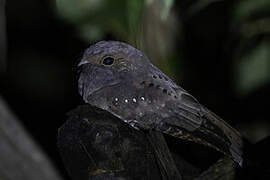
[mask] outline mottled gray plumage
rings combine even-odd
[[[142,52],[127,44],[122,42],[110,41],[101,41],[91,46],[86,50],[80,63],[79,62],[80,73],[78,85],[80,94],[82,95],[85,102],[110,112],[135,128],[147,130],[154,129],[176,137],[207,145],[232,157],[238,164],[242,165],[242,139],[239,133],[220,118],[199,103],[193,96],[176,84],[149,61],[147,57]],[[113,60],[112,65],[110,60]]]

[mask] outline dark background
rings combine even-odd
[[[56,143],[57,130],[67,119],[66,113],[83,102],[77,91],[76,66],[85,48],[97,41],[104,39],[125,41],[143,50],[153,62],[198,99],[203,104],[241,131],[246,138],[253,143],[269,135],[270,127],[269,119],[270,95],[270,23],[269,19],[270,2],[261,0],[256,3],[251,1],[192,1],[186,0],[174,2],[169,9],[166,5],[167,0],[161,1],[155,0],[147,5],[141,0],[136,4],[121,0],[111,2],[104,0],[102,5],[88,4],[75,6],[70,1],[50,1],[32,0],[22,1],[8,0],[6,4],[7,58],[6,68],[0,75],[0,93],[29,132],[45,151],[64,175],[66,174],[57,150]],[[77,3],[84,3],[88,1],[81,0]],[[164,14],[167,10],[169,15]]]

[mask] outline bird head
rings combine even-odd
[[[129,79],[135,79],[131,77],[134,77],[140,75],[145,72],[142,70],[149,65],[149,61],[145,55],[140,51],[133,47],[127,44],[122,42],[112,41],[101,41],[91,46],[85,51],[83,56],[78,66],[81,70],[80,72],[78,84],[79,93],[83,96],[85,102],[88,102],[88,98],[91,94],[100,90],[105,87],[112,86],[121,83],[126,83],[130,82]]]

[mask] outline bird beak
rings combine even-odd
[[[83,59],[82,59],[77,66],[78,67],[80,67],[82,65],[89,63],[89,62]]]

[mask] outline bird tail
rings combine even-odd
[[[206,129],[206,131],[210,131],[210,136],[213,137],[214,135],[214,139],[213,143],[214,147],[216,145],[219,150],[225,154],[226,154],[232,157],[234,161],[238,163],[241,166],[243,166],[243,151],[244,143],[243,138],[239,132],[214,113],[207,109],[206,110],[206,114],[202,117],[206,119],[205,120],[202,126],[200,127],[202,130]],[[218,141],[220,142],[215,142]]]

